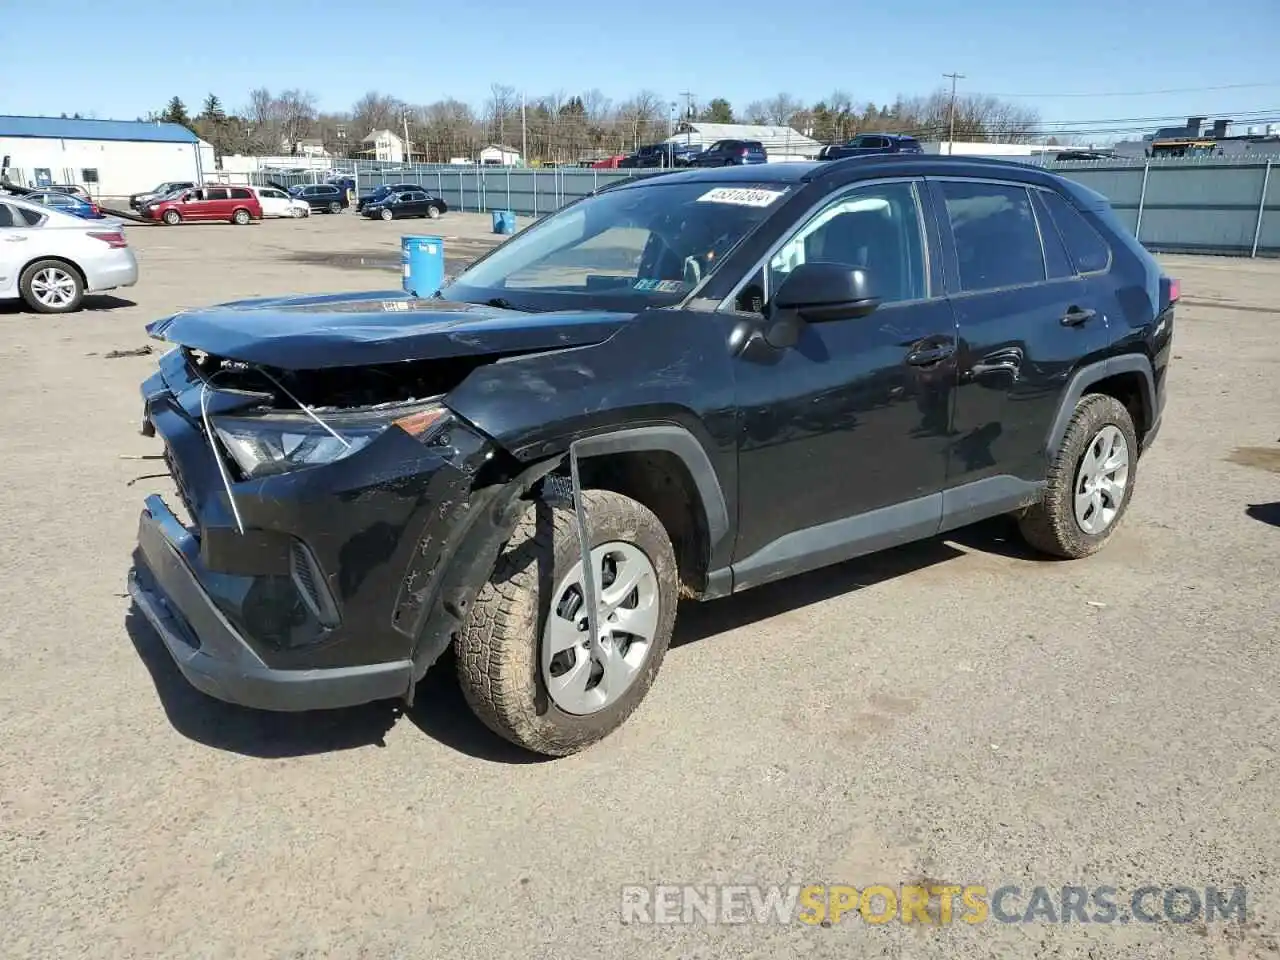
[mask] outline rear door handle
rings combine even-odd
[[[1077,326],[1083,324],[1093,318],[1096,314],[1096,310],[1088,308],[1083,308],[1072,306],[1061,319],[1062,326]]]
[[[914,350],[906,355],[906,363],[917,366],[927,366],[942,361],[955,354],[955,344],[942,344],[930,348]]]
[[[22,242],[28,239],[25,235],[12,235],[5,238],[8,242]]]

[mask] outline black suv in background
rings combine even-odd
[[[767,153],[760,141],[731,139],[726,139],[714,143],[704,151],[693,156],[689,162],[689,166],[702,167],[713,167],[767,163]]]
[[[640,147],[636,152],[619,162],[619,168],[653,168],[689,166],[692,159],[700,153],[700,148],[684,143],[665,142]]]
[[[1110,541],[1130,504],[1142,458],[1161,425],[1178,289],[1096,194],[1038,167],[986,159],[894,156],[679,172],[613,185],[548,216],[482,257],[436,295],[418,300],[400,292],[262,299],[178,313],[147,328],[174,346],[143,386],[144,432],[160,436],[179,500],[146,499],[130,592],[193,685],[221,699],[273,710],[303,710],[414,696],[419,679],[451,647],[465,699],[491,729],[534,752],[567,755],[607,735],[626,720],[654,682],[672,635],[679,597],[712,599],[999,515],[1013,514],[1029,544],[1054,557],[1085,558]]]
[[[889,134],[862,134],[843,144],[824,146],[818,156],[818,160],[834,160],[867,155],[891,153],[903,153],[918,154],[923,153],[923,148],[915,138],[903,135]]]
[[[313,212],[324,212],[336,214],[350,207],[350,203],[347,192],[337,185],[331,184],[297,185],[289,190],[289,194],[294,198],[303,200],[309,204]]]

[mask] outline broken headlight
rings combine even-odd
[[[357,452],[390,428],[399,429],[421,440],[427,440],[448,421],[448,409],[435,402],[427,404],[400,404],[374,409],[317,413],[314,417],[300,411],[235,417],[214,417],[213,426],[218,438],[248,480],[331,463]]]

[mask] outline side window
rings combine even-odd
[[[1104,239],[1073,205],[1055,191],[1039,191],[1043,203],[1048,209],[1063,239],[1079,273],[1101,272],[1109,269],[1111,258],[1110,247]]]
[[[1051,281],[1075,276],[1075,270],[1059,232],[1044,203],[1045,191],[1033,188],[1030,192],[1042,242],[1048,277]]]
[[[969,292],[991,290],[1040,282],[1046,280],[1046,270],[1036,223],[1027,189],[1019,185],[963,181],[941,181],[940,186],[955,241],[962,291]]]
[[[8,228],[20,225],[15,221],[13,208],[4,204],[0,204],[0,228]]]
[[[215,201],[222,200],[226,200],[230,199],[230,191],[225,188],[213,188],[207,191],[207,199]]]
[[[42,214],[37,211],[24,208],[17,208],[16,212],[18,216],[14,222],[14,226],[23,226],[23,224],[34,227],[41,223],[45,218]]]
[[[249,190],[242,188],[233,188],[231,191],[231,197],[234,199],[251,199],[252,195]]]
[[[771,259],[768,265],[766,288],[771,295],[797,266],[810,262],[830,262],[867,270],[873,287],[885,303],[922,299],[928,296],[927,274],[917,194],[914,183],[904,181],[855,188],[836,198],[799,229]]]

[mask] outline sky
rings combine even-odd
[[[180,96],[194,114],[207,93],[216,93],[227,109],[241,108],[254,87],[307,89],[324,111],[345,110],[371,89],[417,104],[452,96],[481,108],[495,82],[535,96],[598,89],[617,103],[645,88],[670,101],[727,99],[737,108],[784,91],[809,104],[840,88],[861,104],[929,93],[950,83],[942,74],[959,72],[958,91],[997,95],[1038,110],[1047,130],[1093,130],[1109,119],[1141,131],[1194,115],[1280,123],[1280,0],[1071,0],[1070,4],[1040,0],[812,0],[793,6],[767,0],[701,4],[680,0],[600,0],[555,5],[524,0],[445,0],[437,5],[407,0],[369,0],[359,5],[318,5],[311,0],[226,0],[186,15],[162,0],[64,0],[58,5],[56,45],[37,41],[48,29],[48,12],[39,4],[12,5],[0,22],[0,35],[28,40],[5,45],[0,114],[70,114],[132,120]],[[68,29],[82,39],[66,43]],[[359,11],[345,22],[341,10]]]

